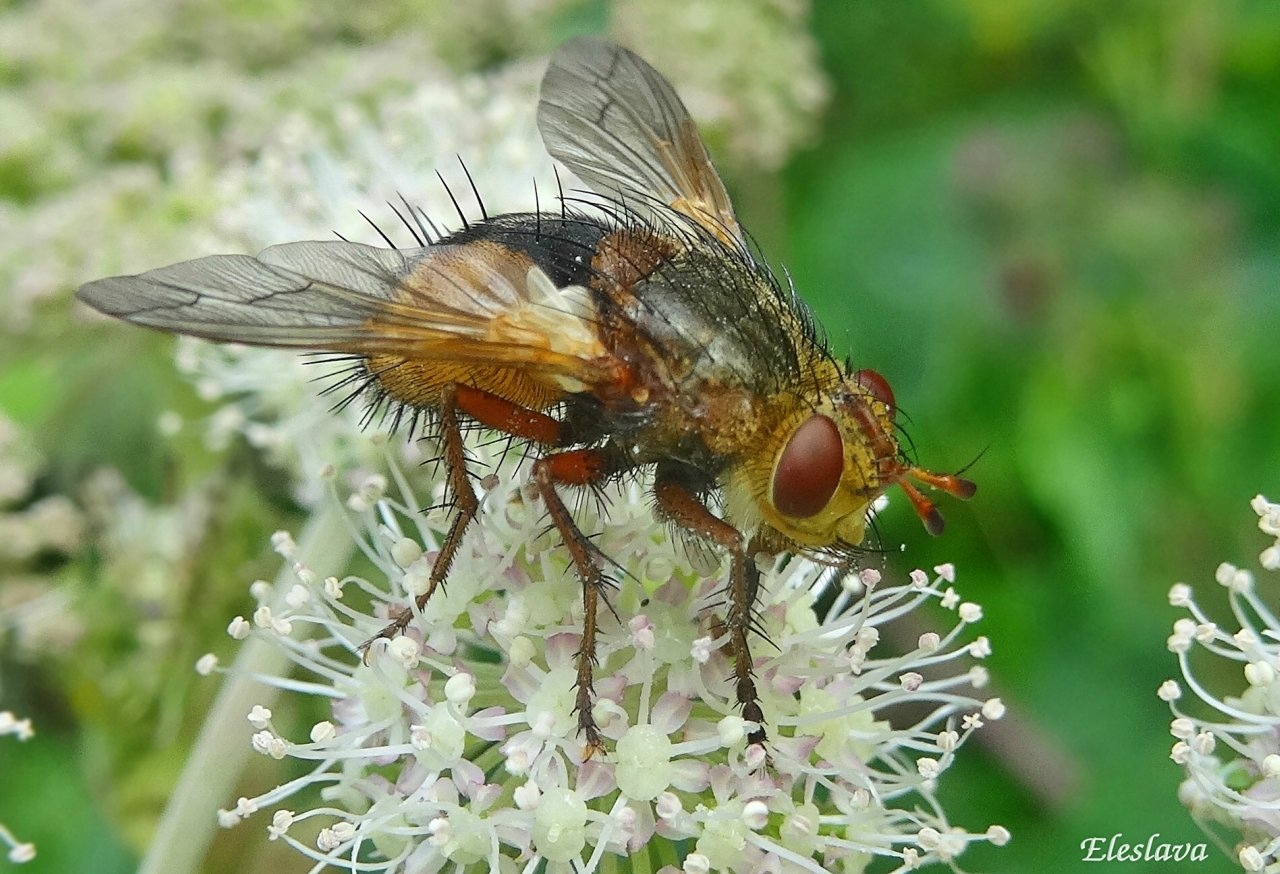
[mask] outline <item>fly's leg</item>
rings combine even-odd
[[[576,525],[556,489],[556,484],[586,486],[601,483],[611,473],[606,454],[601,449],[580,449],[549,455],[537,461],[533,468],[533,477],[552,522],[560,534],[569,552],[582,585],[584,613],[581,643],[576,658],[576,697],[574,709],[577,715],[578,729],[586,744],[585,758],[603,749],[602,738],[592,716],[593,692],[593,671],[596,660],[596,638],[598,623],[598,609],[602,592],[611,582],[601,569],[605,558]]]
[[[759,586],[759,571],[749,552],[748,545],[741,532],[709,511],[683,483],[659,467],[654,489],[659,508],[675,523],[727,550],[732,558],[728,589],[728,611],[725,623],[734,659],[735,694],[744,719],[759,726],[748,735],[748,743],[761,744],[765,742],[764,718],[756,688],[748,639],[752,627],[753,609]]]
[[[444,460],[449,489],[455,504],[455,514],[441,546],[424,591],[415,597],[415,607],[399,610],[388,625],[361,646],[365,651],[377,639],[390,639],[403,634],[415,615],[421,612],[446,576],[460,546],[465,532],[478,511],[479,503],[470,483],[459,413],[489,428],[539,443],[554,445],[563,442],[565,429],[561,422],[545,414],[525,408],[489,392],[459,384],[449,384],[442,388],[439,411]]]

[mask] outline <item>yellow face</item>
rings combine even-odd
[[[901,469],[893,427],[892,397],[882,379],[861,372],[812,408],[800,410],[787,418],[775,434],[776,449],[769,478],[769,487],[762,496],[761,511],[764,520],[787,538],[803,546],[822,548],[838,542],[855,546],[863,541],[870,504],[894,482]]]
[[[941,532],[942,519],[930,501],[904,477],[911,477],[965,499],[974,493],[974,485],[956,476],[934,474],[912,466],[902,458],[894,433],[896,409],[893,394],[885,380],[874,371],[862,370],[844,378],[835,389],[811,404],[794,403],[763,443],[761,453],[734,473],[729,484],[729,514],[745,522],[761,522],[798,547],[821,549],[837,545],[856,546],[863,541],[871,504],[893,484],[902,487],[931,534]]]

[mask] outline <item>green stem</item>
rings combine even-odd
[[[199,871],[217,826],[217,809],[229,806],[234,789],[251,754],[246,715],[254,704],[268,704],[278,691],[257,682],[254,675],[283,675],[290,671],[290,662],[282,650],[256,635],[245,642],[207,716],[174,791],[169,800],[139,870],[140,874],[184,874]],[[297,557],[321,578],[343,570],[355,548],[336,502],[327,500],[308,520],[299,538]],[[281,595],[296,582],[290,560],[275,578],[275,591]]]

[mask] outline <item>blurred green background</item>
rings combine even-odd
[[[948,507],[949,531],[939,542],[914,535],[904,506],[890,527],[913,561],[955,560],[967,594],[982,602],[995,650],[989,666],[1010,704],[1070,762],[1069,778],[1035,797],[1000,773],[998,749],[942,790],[949,811],[969,806],[1011,826],[1016,838],[1008,848],[964,859],[973,870],[1079,870],[1081,839],[1117,832],[1178,842],[1201,838],[1175,797],[1181,773],[1168,761],[1168,713],[1153,691],[1175,668],[1163,645],[1173,613],[1163,598],[1171,582],[1187,580],[1212,604],[1212,571],[1223,559],[1254,567],[1263,541],[1247,503],[1254,494],[1280,492],[1280,4],[1240,2],[966,2],[817,4],[813,23],[836,88],[821,142],[785,173],[786,259],[833,334],[892,378],[925,463],[960,466],[985,449],[971,473],[981,490],[968,507]],[[1032,761],[1028,773],[1057,778],[1056,762]],[[1171,871],[1169,863],[1113,865],[1131,870]],[[1219,857],[1185,870],[1231,870]]]
[[[1213,606],[1212,570],[1223,559],[1250,567],[1263,544],[1247,502],[1258,491],[1280,499],[1280,2],[1272,0],[973,0],[815,2],[807,24],[831,93],[807,143],[777,172],[730,158],[723,167],[742,216],[773,261],[786,265],[841,351],[890,378],[925,466],[949,470],[968,464],[981,490],[969,505],[946,501],[947,535],[930,540],[898,500],[879,526],[892,568],[902,541],[911,567],[955,561],[963,594],[983,605],[995,688],[1012,710],[1010,722],[964,751],[939,791],[951,821],[978,830],[1000,822],[1015,836],[1007,848],[976,847],[961,859],[967,871],[1098,871],[1081,861],[1081,840],[1122,832],[1127,840],[1204,841],[1175,796],[1182,772],[1169,759],[1168,711],[1154,691],[1177,667],[1163,644],[1175,615],[1164,596],[1174,581],[1192,582]],[[15,633],[0,637],[0,707],[35,718],[38,737],[22,745],[0,738],[0,820],[40,847],[30,871],[127,871],[212,691],[186,669],[244,604],[243,583],[273,572],[262,534],[297,521],[285,487],[243,445],[215,454],[192,437],[155,445],[153,423],[164,409],[198,416],[204,405],[173,371],[169,341],[72,319],[68,296],[91,272],[68,281],[0,339],[0,412],[22,428],[39,460],[33,488],[8,508],[17,514],[54,495],[76,495],[88,472],[109,463],[144,503],[175,507],[189,488],[218,489],[215,530],[133,568],[113,565],[110,548],[44,549],[0,563],[0,609],[24,602],[15,593],[53,578],[101,617],[69,652],[25,651]],[[77,116],[19,116],[17,99],[46,81],[51,114],[76,104],[86,70],[41,67],[26,54],[1,64],[0,230],[28,233],[33,207],[62,196],[84,171],[66,152],[97,150],[100,167],[152,166],[165,179],[164,148],[127,127],[105,138]],[[320,18],[286,1],[266,7],[189,2],[204,18],[180,40],[158,30],[168,74],[194,59],[235,66],[250,84],[286,75],[290,47],[372,43],[457,17],[445,7]],[[473,70],[544,51],[569,32],[608,26],[610,3],[566,3],[518,40],[474,22],[452,63]],[[31,243],[13,257],[84,264],[82,251],[111,250],[112,222],[140,220],[171,229],[202,218],[198,204],[142,194],[111,216],[72,200],[60,221],[84,224],[74,256]],[[219,846],[209,870],[306,870],[300,858]],[[126,577],[155,572],[175,589],[132,601],[92,583],[105,571]],[[174,671],[158,672],[136,639],[139,623],[157,615]],[[1212,847],[1208,863],[1111,863],[1132,872],[1238,870]],[[229,109],[215,105],[189,125],[226,149]],[[0,3],[0,22],[9,25],[41,3]],[[227,840],[258,843],[262,832],[243,826]],[[732,19],[734,3],[690,5]],[[148,732],[114,733],[111,725],[145,720]],[[88,38],[89,34],[41,31],[42,40]],[[19,28],[0,29],[11,48]]]

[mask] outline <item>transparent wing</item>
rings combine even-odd
[[[568,167],[598,193],[625,198],[633,209],[655,200],[697,221],[726,243],[740,246],[743,238],[726,191],[689,114],[671,85],[643,59],[617,45],[595,37],[580,37],[563,44],[553,56],[542,82],[538,114],[539,128],[549,153]]]
[[[143,326],[222,341],[368,354],[385,353],[420,360],[484,361],[565,375],[589,383],[604,378],[598,359],[604,352],[594,332],[594,313],[586,290],[573,286],[559,289],[524,255],[487,242],[399,250],[335,241],[289,243],[268,248],[257,256],[219,255],[188,261],[136,275],[107,278],[81,286],[76,296],[100,312]]]

